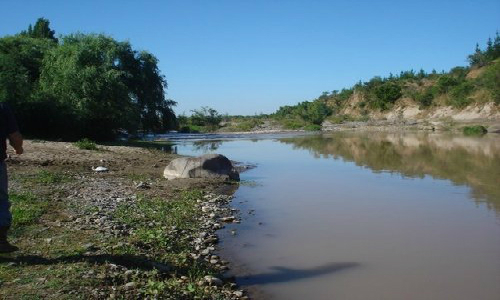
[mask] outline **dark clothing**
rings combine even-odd
[[[11,110],[9,105],[6,103],[0,102],[0,163],[6,159],[6,150],[7,146],[6,142],[8,135],[18,131],[18,128],[16,120]]]
[[[8,185],[7,170],[5,162],[2,160],[0,163],[0,226],[10,226],[12,221],[12,217],[11,213],[9,209],[10,208],[10,204],[8,196]]]

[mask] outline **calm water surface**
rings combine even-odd
[[[275,299],[500,299],[500,136],[468,137],[457,135],[414,133],[407,134],[342,132],[337,134],[261,138],[251,140],[242,138],[207,141],[179,141],[177,150],[181,154],[221,153],[236,161],[255,163],[259,167],[241,174],[243,183],[235,194],[234,205],[241,210],[242,224],[228,226],[223,232],[222,253],[239,263],[233,266],[239,285],[260,291],[254,295]],[[236,229],[236,236],[229,234],[229,229]]]

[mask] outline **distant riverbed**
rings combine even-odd
[[[228,226],[222,233],[222,255],[233,259],[233,273],[240,285],[258,291],[257,297],[265,295],[274,299],[497,299],[500,294],[500,168],[500,135],[491,134],[481,137],[467,137],[460,134],[363,132],[340,132],[331,134],[231,136],[209,136],[174,139],[178,154],[195,155],[210,152],[221,153],[236,161],[257,164],[256,168],[241,174],[242,183],[235,195],[234,206],[240,209],[242,224]]]

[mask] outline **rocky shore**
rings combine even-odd
[[[485,119],[455,120],[452,118],[441,118],[431,120],[417,119],[413,120],[409,119],[403,119],[356,121],[348,121],[340,123],[333,123],[329,121],[324,121],[321,126],[321,132],[354,130],[371,131],[455,131],[460,132],[464,126],[477,125],[481,125],[486,127],[490,133],[500,133],[500,120],[496,119]],[[235,131],[227,132],[222,128],[216,133],[229,135],[234,134],[272,134],[291,133],[312,132],[301,129],[285,129],[278,124],[270,122],[265,122],[264,125],[259,126],[248,131]]]
[[[28,141],[25,146],[26,154],[21,156],[11,155],[7,162],[10,176],[10,190],[14,220],[11,241],[22,249],[18,253],[0,256],[0,299],[38,298],[51,299],[245,299],[249,297],[223,274],[230,265],[217,255],[218,231],[228,222],[238,223],[238,212],[229,206],[237,184],[215,179],[185,179],[167,180],[161,177],[163,168],[177,156],[157,150],[123,146],[99,146],[97,151],[82,150],[69,143],[37,141]]]

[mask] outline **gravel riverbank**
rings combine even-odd
[[[222,276],[229,264],[217,255],[218,230],[228,222],[238,222],[237,212],[231,209],[230,203],[237,184],[213,180],[191,179],[167,181],[161,177],[163,167],[176,156],[157,150],[123,146],[100,146],[98,151],[82,150],[69,143],[36,141],[27,141],[25,147],[26,155],[12,156],[7,162],[11,177],[10,190],[14,220],[11,241],[22,249],[18,253],[0,256],[0,299],[34,298],[58,299],[246,299],[245,292]],[[98,167],[104,167],[107,171],[97,173]]]

